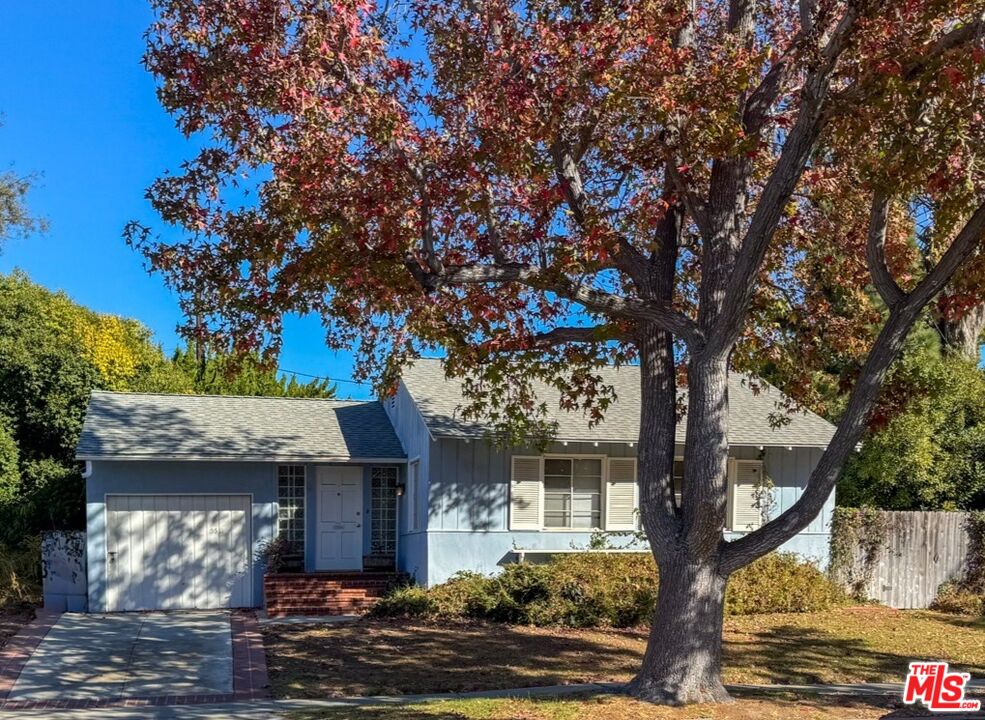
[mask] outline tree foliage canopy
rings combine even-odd
[[[158,243],[145,228],[130,227],[130,237],[185,295],[190,318],[205,312],[218,335],[232,335],[240,348],[276,347],[281,314],[317,310],[330,319],[330,344],[358,342],[366,357],[359,369],[372,377],[407,355],[411,338],[444,346],[460,369],[507,348],[494,377],[535,372],[565,390],[574,405],[605,409],[607,392],[593,381],[592,365],[633,358],[634,344],[623,342],[638,318],[665,321],[690,348],[701,344],[706,328],[694,327],[702,261],[714,237],[744,232],[750,254],[728,293],[753,319],[741,327],[736,365],[782,364],[788,392],[816,402],[808,373],[839,352],[856,360],[846,374],[856,373],[882,314],[868,294],[865,245],[873,212],[888,219],[883,254],[899,285],[909,290],[924,273],[919,258],[938,259],[978,200],[982,181],[981,50],[970,41],[981,29],[974,2],[814,4],[809,28],[791,3],[773,3],[740,22],[720,4],[656,2],[411,3],[405,17],[362,0],[290,2],[158,0],[147,65],[161,80],[160,97],[186,134],[208,129],[215,139],[179,173],[160,179],[149,193],[166,220],[195,231],[184,243]],[[646,257],[679,204],[682,213],[675,288],[670,306],[648,298]],[[515,408],[514,425],[530,421],[530,398],[517,389]],[[968,292],[956,294],[948,312],[959,313],[975,301]],[[725,193],[738,205],[722,214],[708,200]],[[739,287],[754,270],[760,281],[748,301]],[[783,152],[802,169],[772,173]],[[964,290],[976,288],[977,272],[967,272]],[[740,248],[733,243],[722,259],[733,263]],[[752,237],[765,229],[773,242],[753,243]],[[256,202],[243,204],[244,190],[255,190]],[[805,134],[803,147],[781,142]]]
[[[888,387],[901,389],[892,395],[900,400],[901,407],[889,409],[885,425],[877,425],[846,469],[839,486],[839,503],[854,506],[866,505],[892,510],[985,510],[985,375],[975,363],[959,358],[945,357],[921,348],[908,353],[894,370]]]
[[[205,382],[198,377],[194,363],[188,364],[189,351],[180,351],[170,360],[152,340],[151,331],[135,320],[97,313],[75,303],[63,293],[52,292],[30,281],[23,273],[0,276],[0,541],[15,544],[41,529],[84,526],[82,466],[73,459],[90,392],[94,389],[155,392],[272,394],[279,395],[331,396],[335,389],[322,381],[300,384],[294,379],[279,378],[275,369],[258,364],[230,363],[219,352],[210,355]]]

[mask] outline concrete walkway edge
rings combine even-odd
[[[474,699],[562,697],[584,693],[619,693],[623,687],[623,683],[603,682],[466,692],[392,696],[362,696],[325,699],[299,699],[260,700],[181,707],[181,718],[237,718],[270,717],[272,713],[280,713],[349,707],[414,704],[418,703]],[[857,684],[756,685],[752,684],[732,684],[727,686],[730,692],[743,695],[789,693],[804,695],[882,696],[887,697],[901,696],[903,687],[902,683],[861,683]],[[94,711],[92,718],[112,718],[116,717],[137,718],[165,717],[155,713],[163,708],[128,708],[104,707]],[[89,718],[88,711],[48,709],[42,715],[21,711],[16,717],[58,717],[70,712],[72,718]],[[985,693],[985,680],[969,682],[968,689],[972,695]],[[175,713],[179,709],[171,706],[170,711]],[[0,718],[8,717],[0,712]]]

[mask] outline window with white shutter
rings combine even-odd
[[[512,461],[510,496],[510,530],[541,530],[543,523],[543,499],[542,457],[513,456]]]
[[[763,462],[756,460],[734,460],[730,469],[733,480],[731,486],[731,529],[736,532],[745,532],[757,529],[762,525],[762,509],[759,504],[763,486]]]
[[[635,530],[637,526],[637,515],[638,497],[635,458],[608,458],[608,476],[606,486],[606,497],[605,530],[610,531]]]

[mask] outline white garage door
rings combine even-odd
[[[250,553],[251,523],[251,501],[248,495],[109,495],[107,499],[107,610],[179,609],[246,607],[253,605]]]

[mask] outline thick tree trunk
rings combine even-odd
[[[652,702],[677,705],[704,702],[727,702],[731,699],[721,681],[722,635],[726,578],[719,573],[717,563],[709,561],[675,561],[660,564],[658,601],[645,656],[639,673],[628,688],[633,695]]]
[[[668,498],[667,472],[674,440],[655,426],[658,419],[672,426],[664,405],[662,386],[643,373],[640,448],[640,474],[645,487],[650,488],[642,507],[644,524],[659,571],[658,599],[646,653],[639,673],[627,689],[635,696],[648,701],[672,705],[702,702],[724,702],[731,699],[721,682],[721,648],[726,575],[720,569],[725,513],[728,407],[728,377],[726,361],[716,358],[692,361],[688,368],[687,435],[682,506],[674,509],[672,494],[664,507],[653,501]],[[663,371],[654,348],[642,343],[641,367],[645,370]],[[665,492],[655,492],[658,484]]]

